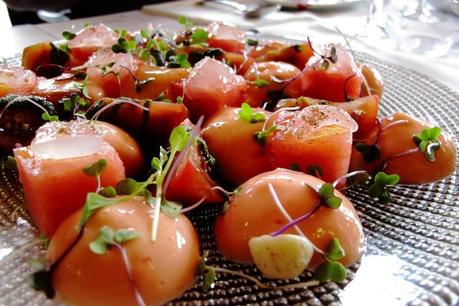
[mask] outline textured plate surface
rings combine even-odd
[[[459,191],[458,170],[449,178],[437,183],[419,186],[400,186],[394,189],[391,203],[385,205],[379,204],[356,189],[349,190],[347,194],[358,210],[365,231],[367,249],[360,263],[353,266],[348,280],[342,284],[328,283],[307,289],[294,289],[269,291],[259,289],[248,281],[235,276],[219,274],[214,289],[205,295],[197,285],[171,304],[234,305],[259,304],[267,305],[292,304],[318,305],[456,305],[459,301]],[[37,234],[26,211],[23,194],[15,173],[0,163],[0,305],[55,305],[55,301],[49,301],[41,294],[33,291],[28,285],[28,278],[32,270],[27,263],[28,259],[38,257],[42,252],[36,242]],[[454,136],[457,144],[459,133],[459,94],[424,75],[387,63],[365,54],[357,54],[358,59],[375,67],[381,72],[386,84],[386,90],[381,106],[381,115],[387,115],[398,110],[406,112],[434,123]],[[203,249],[211,250],[210,264],[245,272],[265,281],[253,267],[240,265],[224,260],[215,248],[212,227],[217,208],[201,208],[190,215],[199,232]],[[299,280],[308,280],[310,274],[306,271]],[[286,281],[270,282],[271,285],[289,283]]]

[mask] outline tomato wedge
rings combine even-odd
[[[83,29],[77,33],[75,37],[68,42],[68,46],[71,50],[72,55],[80,59],[85,60],[87,59],[96,51],[103,48],[109,48],[117,42],[118,36],[113,30],[101,24],[100,25],[90,26]]]
[[[329,45],[322,54],[327,54],[325,59],[318,55],[311,57],[300,75],[288,85],[284,92],[289,97],[293,98],[302,96],[339,102],[360,98],[362,81],[355,63],[350,53],[342,47],[338,45]]]
[[[236,74],[230,67],[219,61],[207,57],[196,64],[190,73],[185,85],[185,97],[184,102],[190,111],[192,120],[195,120],[203,115],[207,118],[225,106],[240,106],[243,101],[243,91],[246,85],[244,78]]]
[[[208,41],[209,47],[220,48],[226,51],[233,52],[242,53],[245,49],[245,32],[233,25],[225,23],[217,22],[209,24],[208,29],[209,37]]]

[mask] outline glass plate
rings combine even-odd
[[[459,191],[458,170],[449,178],[437,183],[418,186],[399,186],[394,188],[391,202],[386,205],[377,203],[357,189],[348,190],[347,195],[358,210],[366,236],[366,251],[359,263],[351,267],[348,279],[342,284],[328,283],[307,289],[295,289],[270,291],[259,289],[250,282],[236,276],[220,274],[213,290],[206,294],[200,290],[199,283],[171,304],[232,305],[261,304],[266,305],[291,304],[316,305],[455,305],[459,302]],[[29,287],[28,278],[32,271],[27,263],[28,259],[36,257],[43,253],[35,242],[37,233],[27,213],[21,188],[15,172],[0,164],[0,305],[57,305]],[[380,60],[367,54],[356,53],[357,59],[378,69],[385,80],[386,86],[385,94],[381,104],[381,115],[387,115],[400,110],[435,123],[446,131],[455,136],[457,145],[459,118],[459,94],[426,76]],[[308,280],[311,275],[307,270],[300,278],[289,281],[269,281],[261,277],[254,267],[235,264],[222,258],[215,247],[212,226],[218,208],[204,207],[191,213],[190,217],[198,230],[203,248],[211,251],[210,264],[245,272],[273,285]],[[17,57],[9,58],[10,62],[19,61]]]

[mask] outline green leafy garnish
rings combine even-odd
[[[271,84],[267,81],[262,79],[257,78],[259,79],[256,79],[253,83],[254,85],[258,87],[262,87],[270,85]]]
[[[90,106],[89,101],[77,94],[72,94],[69,98],[65,98],[61,101],[62,105],[63,103],[64,111],[68,112],[81,109],[85,110]]]
[[[266,120],[265,116],[262,113],[258,112],[255,113],[253,110],[250,106],[250,105],[244,102],[241,106],[241,107],[238,113],[239,114],[239,118],[245,121],[252,123],[262,122]]]
[[[426,128],[419,134],[414,135],[413,138],[414,143],[417,145],[421,152],[423,152],[425,156],[428,161],[433,162],[436,160],[435,155],[435,151],[439,150],[441,145],[437,138],[441,135],[441,129],[438,127],[433,127],[431,128]]]
[[[131,52],[135,50],[137,46],[137,42],[134,39],[130,40],[127,39],[123,37],[122,37],[118,39],[117,43],[112,46],[112,48],[111,48],[114,53],[126,53]]]
[[[209,256],[209,252],[208,250],[204,250],[202,255],[199,261],[197,273],[203,275],[203,279],[202,290],[205,292],[209,292],[209,290],[213,287],[211,286],[215,283],[216,277],[216,273],[213,267],[206,264],[207,257]]]
[[[321,282],[332,281],[337,282],[341,282],[345,280],[347,275],[347,272],[345,268],[341,263],[333,261],[330,261],[326,260],[325,262],[318,266],[314,272],[314,278],[320,281]]]
[[[182,205],[176,202],[170,201],[168,201],[164,199],[162,199],[161,206],[161,211],[168,216],[172,218],[174,218],[178,217],[181,213]]]
[[[118,183],[116,187],[116,193],[120,195],[127,195],[132,194],[144,186],[145,182],[138,182],[135,180],[131,178],[127,178],[123,179],[119,182]]]
[[[191,43],[201,45],[207,43],[209,36],[208,32],[205,30],[201,28],[196,28],[191,36]]]
[[[264,130],[257,132],[254,133],[254,138],[256,142],[262,146],[264,146],[266,143],[266,138],[274,133],[274,131],[278,128],[276,127],[278,126],[274,125],[273,126],[266,130]]]
[[[45,121],[51,122],[54,121],[58,121],[59,119],[60,118],[56,115],[51,115],[47,112],[43,112],[41,118]]]
[[[151,30],[146,28],[145,29],[141,29],[140,31],[140,35],[144,38],[146,39],[150,39],[152,36]]]
[[[341,198],[335,196],[334,193],[334,188],[332,184],[328,183],[324,183],[320,188],[318,193],[321,200],[323,204],[327,205],[328,207],[333,208],[335,209],[340,207],[342,200]]]
[[[16,170],[17,168],[17,162],[15,158],[13,156],[9,155],[8,155],[5,163],[5,167],[8,169],[12,170]]]
[[[89,219],[94,213],[97,209],[116,204],[126,201],[126,198],[121,197],[115,198],[108,198],[101,195],[97,193],[91,192],[87,194],[85,204],[83,208],[83,212],[81,216],[80,221],[77,227],[78,234]]]
[[[76,34],[68,31],[64,31],[63,33],[62,31],[62,36],[63,36],[65,40],[70,40],[74,38],[75,38]]]
[[[187,28],[188,28],[194,25],[194,23],[189,20],[184,16],[179,16],[178,19],[179,24]]]
[[[51,63],[63,66],[66,64],[70,57],[69,53],[70,49],[66,44],[62,44],[58,46],[52,43],[50,43],[51,48],[51,52],[50,57]]]
[[[378,199],[379,202],[384,204],[389,202],[391,197],[389,192],[387,186],[392,186],[396,185],[399,181],[399,176],[396,174],[388,175],[383,172],[378,172],[370,184],[368,190],[369,195]]]
[[[252,46],[258,46],[259,44],[258,40],[251,39],[247,39],[247,45]]]
[[[133,230],[129,229],[119,229],[115,231],[111,228],[107,226],[102,226],[99,231],[99,236],[93,241],[89,245],[89,247],[92,252],[96,254],[101,255],[105,254],[109,248],[117,244],[122,244],[128,241],[139,237],[140,235],[139,233]]]
[[[90,98],[87,81],[85,78],[82,83],[74,83],[73,85],[75,88],[80,90],[84,97],[89,98]]]
[[[117,194],[115,188],[111,186],[107,186],[100,189],[99,194],[105,197],[111,198],[116,196]]]
[[[179,96],[176,98],[176,103],[179,104],[183,104],[183,97]]]
[[[368,145],[364,143],[357,143],[355,147],[357,151],[361,153],[362,154],[365,161],[369,163],[379,159],[381,154],[380,150],[378,145],[374,144],[372,145]]]
[[[325,251],[325,256],[331,261],[336,261],[340,259],[345,256],[345,252],[337,238],[333,238],[327,247]]]
[[[190,68],[191,66],[191,64],[189,63],[187,54],[183,53],[182,53],[175,56],[172,56],[168,65],[169,68]]]
[[[100,176],[101,174],[106,168],[108,164],[107,160],[103,159],[101,159],[83,168],[83,171],[86,175],[94,177]]]

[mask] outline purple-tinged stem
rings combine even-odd
[[[396,126],[408,123],[409,121],[404,119],[402,120],[398,120],[391,123],[387,125],[382,128],[381,127],[381,132],[383,132],[388,129],[393,127]]]
[[[417,147],[415,148],[413,148],[409,150],[396,154],[387,158],[386,160],[394,159],[397,158],[401,157],[415,153],[419,151],[419,148]]]
[[[139,306],[146,306],[146,305],[140,293],[134,283],[132,273],[128,256],[126,249],[121,245],[116,243],[115,245],[119,251],[122,257],[123,263],[125,267],[128,277],[129,281],[132,286],[134,292],[134,296],[137,304]]]
[[[186,145],[183,149],[179,154],[168,172],[163,186],[163,194],[165,195],[170,182],[175,174],[175,173],[181,162],[185,157],[189,149],[198,135],[199,135],[204,119],[204,116],[201,116],[198,121],[196,125],[195,125]]]
[[[198,207],[206,200],[207,196],[205,196],[202,198],[194,204],[185,208],[181,210],[181,213],[186,213]]]
[[[333,188],[337,188],[336,187],[339,183],[345,179],[346,179],[355,175],[367,173],[369,172],[363,170],[359,170],[347,174],[335,180],[332,184]]]

